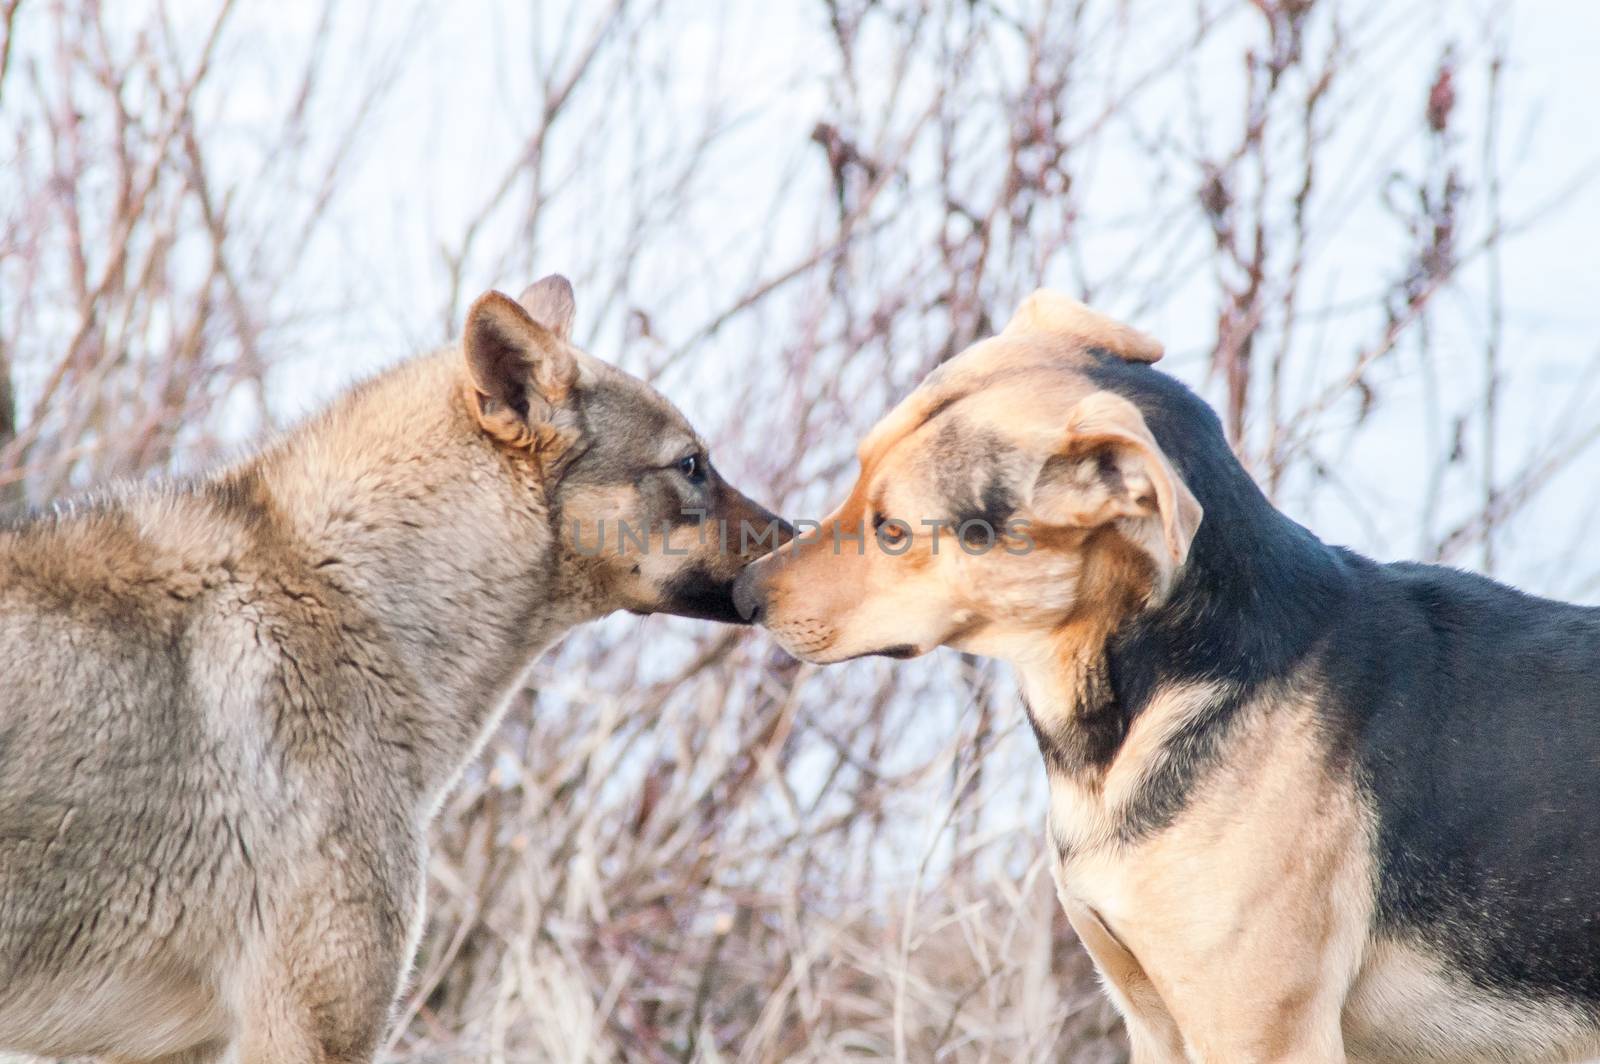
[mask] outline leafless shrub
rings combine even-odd
[[[821,512],[848,479],[859,435],[933,366],[1000,325],[1023,294],[1044,280],[1139,322],[1210,319],[1209,335],[1172,336],[1171,368],[1213,397],[1237,451],[1275,498],[1368,501],[1339,456],[1384,434],[1387,414],[1415,415],[1396,382],[1461,364],[1438,335],[1459,320],[1467,271],[1489,269],[1490,307],[1499,307],[1498,253],[1507,234],[1541,217],[1509,194],[1499,158],[1507,36],[1469,45],[1425,34],[1425,5],[1298,0],[978,2],[963,0],[817,0],[797,45],[731,4],[716,18],[677,0],[541,8],[528,33],[501,32],[499,104],[514,131],[500,160],[465,191],[460,223],[437,232],[429,288],[442,298],[410,325],[443,340],[476,290],[559,267],[576,278],[590,347],[655,380],[708,430],[733,478],[795,513]],[[761,637],[668,621],[625,619],[577,634],[552,657],[442,814],[435,835],[430,924],[390,1053],[394,1060],[1124,1060],[1124,1043],[1055,904],[1041,844],[1043,780],[1007,676],[959,656],[816,671],[775,655]],[[309,46],[287,112],[265,121],[264,175],[219,182],[207,94],[221,91],[230,4],[204,26],[110,24],[93,2],[5,6],[0,85],[18,176],[5,205],[0,291],[0,481],[34,501],[108,476],[187,464],[271,417],[266,373],[305,343],[291,276],[340,187],[345,146],[368,128],[393,68],[379,65],[332,112],[322,50]],[[1503,320],[1495,308],[1482,353],[1483,387],[1426,389],[1435,431],[1416,504],[1428,554],[1496,562],[1495,548],[1538,493],[1600,436],[1591,416],[1556,417],[1515,468],[1500,463]],[[751,100],[737,70],[747,51],[786,70],[783,94]]]
[[[97,482],[211,456],[225,443],[269,426],[266,374],[297,342],[280,291],[321,230],[341,173],[391,70],[375,69],[356,100],[332,101],[322,79],[326,57],[313,39],[302,54],[277,57],[274,76],[281,103],[241,120],[229,114],[239,96],[262,89],[246,80],[241,41],[230,35],[237,4],[222,0],[199,22],[175,23],[163,6],[143,18],[87,2],[9,3],[0,15],[8,31],[0,53],[18,69],[0,68],[9,156],[0,242],[0,498],[14,508]],[[336,6],[329,0],[318,24],[325,28]]]

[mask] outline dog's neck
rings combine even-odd
[[[1207,505],[1207,519],[1171,589],[1154,604],[1094,611],[1094,620],[1075,618],[1056,629],[1017,641],[1003,656],[1013,664],[1052,779],[1067,782],[1076,793],[1096,794],[1110,774],[1128,775],[1117,759],[1198,763],[1180,748],[1201,731],[1191,725],[1202,716],[1216,722],[1240,705],[1255,685],[1284,678],[1317,644],[1346,585],[1342,557],[1255,495]],[[1099,607],[1108,600],[1103,591],[1092,597]]]
[[[1003,657],[1010,662],[1018,678],[1026,711],[1042,754],[1053,776],[1091,777],[1104,771],[1116,754],[1126,730],[1126,722],[1112,685],[1103,648],[1108,634],[1098,617],[1073,620],[1055,630],[1011,640]]]
[[[462,397],[458,353],[449,351],[406,364],[353,392],[329,413],[293,433],[250,465],[312,576],[347,600],[367,631],[351,638],[368,639],[384,657],[383,670],[401,669],[399,704],[376,709],[406,716],[424,736],[427,789],[441,790],[476,749],[537,656],[573,626],[598,614],[575,589],[555,585],[562,568],[553,563],[558,547],[534,467],[480,436]]]

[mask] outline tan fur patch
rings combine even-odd
[[[1109,810],[1121,810],[1166,763],[1172,755],[1170,743],[1186,727],[1232,689],[1230,684],[1192,683],[1172,687],[1158,695],[1154,704],[1141,713],[1132,726],[1117,757],[1108,770],[1102,784],[1104,805]]]

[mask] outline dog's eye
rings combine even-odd
[[[884,514],[880,512],[874,515],[872,522],[872,528],[881,542],[888,546],[898,546],[909,534],[909,530],[905,523],[900,521],[892,521]]]
[[[703,458],[698,454],[691,454],[679,460],[676,466],[679,472],[692,483],[702,483],[706,477],[706,464]]]

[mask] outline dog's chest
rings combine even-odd
[[[1113,849],[1127,851],[1129,841],[1163,832],[1174,819],[1189,819],[1191,802],[1207,775],[1227,765],[1228,757],[1198,756],[1192,734],[1197,722],[1233,693],[1227,685],[1212,683],[1176,684],[1156,697],[1132,723],[1107,764],[1071,771],[1045,753],[1051,788],[1050,834],[1057,856],[1069,861],[1076,855]],[[1052,699],[1045,685],[1025,676],[1023,685],[1044,747],[1046,734],[1070,735],[1078,724],[1070,699]]]
[[[1285,706],[1247,716],[1229,733],[1227,744],[1166,820],[1146,832],[1127,833],[1125,809],[1170,754],[1170,745],[1129,735],[1147,751],[1140,762],[1115,767],[1098,783],[1053,778],[1050,815],[1055,877],[1064,905],[1092,910],[1177,1012],[1181,1028],[1209,1029],[1230,1019],[1214,1015],[1216,1000],[1261,1001],[1289,987],[1310,997],[1356,969],[1370,919],[1372,877],[1364,809],[1350,779],[1328,771],[1326,752],[1310,715]],[[1172,735],[1170,718],[1159,734]]]
[[[1144,922],[1149,917],[1147,901],[1141,900],[1140,879],[1149,875],[1152,848],[1141,844],[1129,845],[1119,840],[1120,811],[1105,801],[1103,791],[1070,779],[1052,777],[1048,829],[1053,875],[1063,904],[1075,903],[1088,906],[1114,927]],[[1176,851],[1182,846],[1182,834],[1175,834],[1158,847],[1163,866],[1182,859]]]

